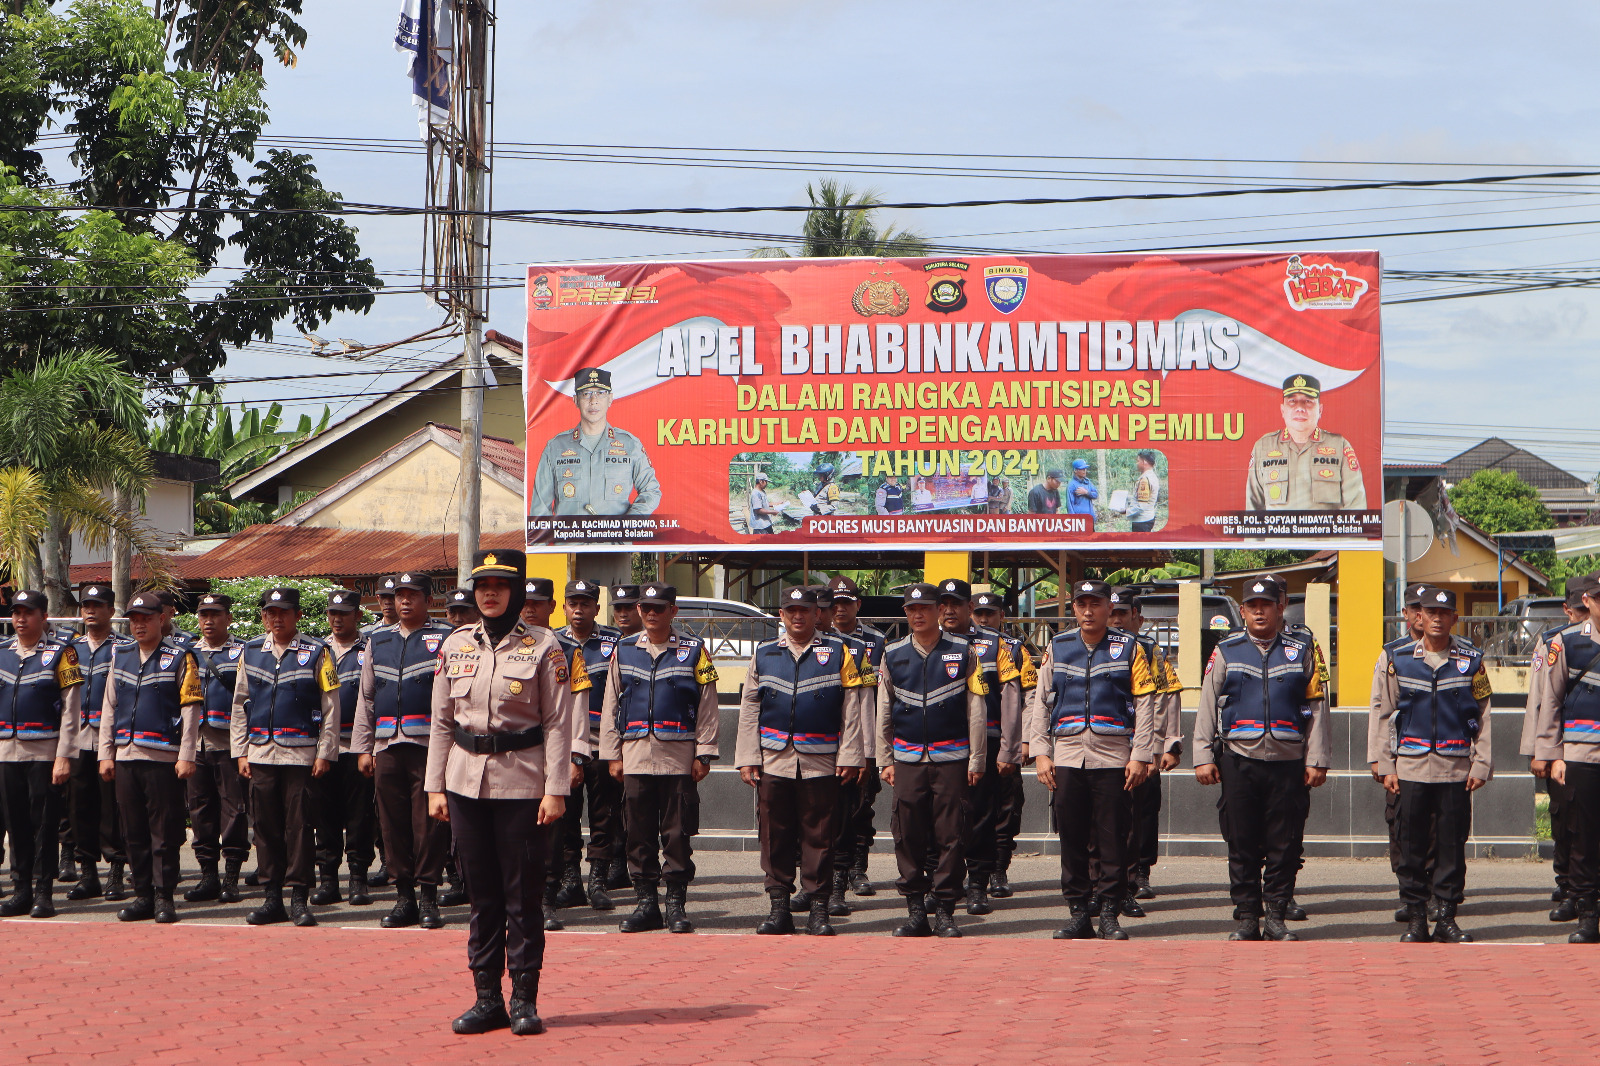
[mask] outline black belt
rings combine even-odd
[[[542,745],[544,741],[544,732],[541,725],[519,731],[488,734],[472,734],[457,725],[453,727],[453,737],[456,744],[469,752],[480,755],[487,755],[526,749]]]

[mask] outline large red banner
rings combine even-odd
[[[1372,251],[1295,254],[1018,256],[911,259],[790,259],[533,266],[527,288],[528,539],[531,550],[566,551],[587,545],[631,545],[648,550],[871,547],[917,549],[1094,546],[1185,547],[1265,543],[1368,548],[1380,540],[1382,391],[1378,254]]]

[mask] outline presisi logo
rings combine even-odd
[[[534,310],[549,310],[572,306],[598,306],[628,304],[656,304],[657,286],[632,286],[619,284],[602,275],[574,275],[557,277],[553,290],[549,282],[549,275],[535,276],[530,294],[530,302]]]
[[[1299,311],[1310,309],[1353,309],[1369,286],[1364,279],[1347,274],[1344,269],[1330,264],[1305,264],[1299,255],[1292,255],[1287,262],[1284,287],[1290,306]]]

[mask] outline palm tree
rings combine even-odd
[[[931,244],[923,235],[891,226],[879,231],[874,218],[876,205],[883,203],[879,192],[871,189],[858,192],[831,179],[820,179],[815,188],[809,182],[805,190],[812,207],[806,214],[802,229],[803,242],[798,257],[868,256],[882,258],[927,256],[931,251]],[[787,258],[793,254],[781,247],[762,247],[751,252],[751,258]]]

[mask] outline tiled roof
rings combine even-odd
[[[526,452],[508,439],[484,435],[482,439],[482,457],[515,478],[521,480],[524,476],[526,465]],[[429,423],[442,432],[459,442],[461,438],[460,430],[456,427],[440,423]]]

